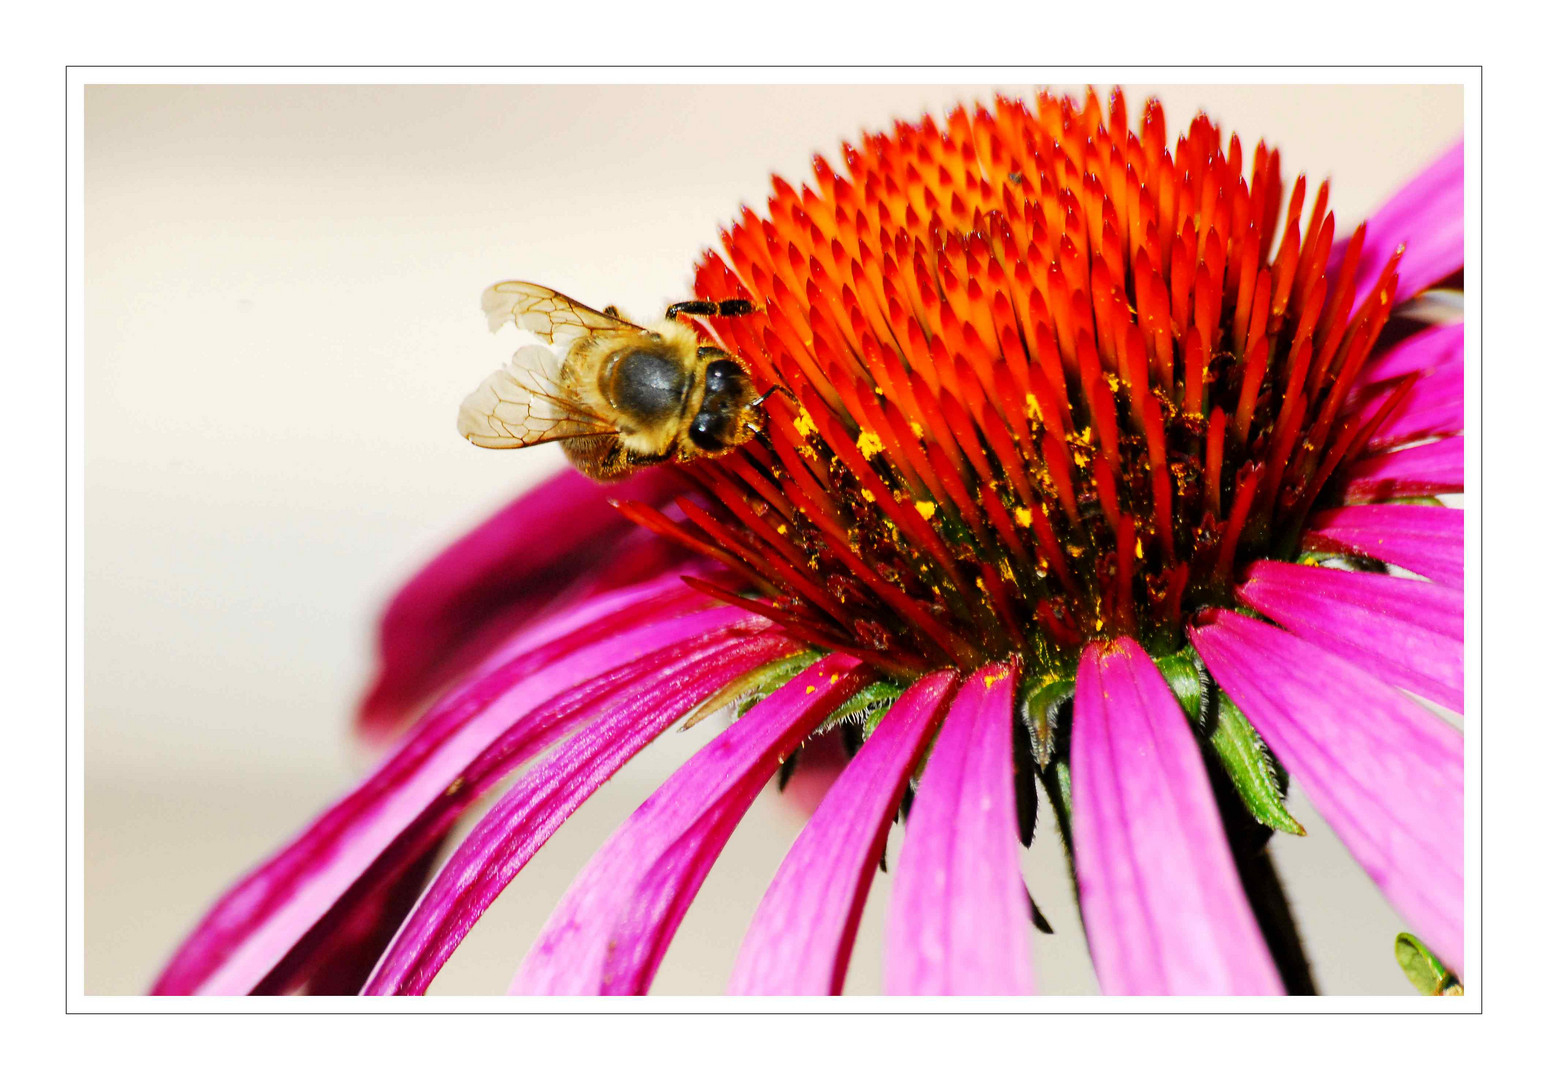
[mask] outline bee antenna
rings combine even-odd
[[[776,384],[758,398],[751,403],[754,406],[760,406],[770,397],[777,392],[786,394],[793,403],[799,404],[797,397],[790,389],[782,385]]]

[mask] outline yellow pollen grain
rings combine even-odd
[[[883,443],[876,434],[866,429],[862,428],[856,443],[858,449],[864,458],[869,460],[884,449]]]
[[[1032,394],[1027,394],[1025,399],[1026,407],[1026,414],[1029,419],[1040,419],[1041,415],[1039,406],[1035,398]]]
[[[1135,545],[1135,554],[1137,558],[1143,558],[1144,554],[1142,539],[1136,536]]]
[[[868,488],[861,488],[861,494],[863,499],[868,502],[876,502],[876,497],[872,491]]]
[[[917,500],[914,505],[919,514],[928,521],[933,516],[936,510],[936,504],[928,500]]]
[[[808,437],[816,431],[816,425],[807,410],[803,407],[792,422],[796,430],[803,438]]]
[[[1016,522],[1020,527],[1025,528],[1031,527],[1033,516],[1029,508],[1023,507],[1017,507],[1014,512]]]
[[[785,535],[788,531],[788,526],[784,524],[781,524],[776,527],[776,532],[781,535]]]
[[[815,685],[808,685],[805,689],[805,693],[809,695],[815,692],[816,688]]]
[[[1002,673],[987,675],[985,678],[985,689],[992,688],[997,682],[1002,681],[1008,677],[1009,672],[1000,672]]]
[[[922,425],[914,421],[910,421],[910,427],[914,435],[918,438],[923,438],[925,433]]]

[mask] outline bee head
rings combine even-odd
[[[759,416],[756,407],[756,395],[749,376],[739,365],[722,354],[722,358],[710,361],[705,370],[705,394],[699,410],[689,425],[689,439],[702,454],[715,454],[725,452],[751,439],[758,429]]]

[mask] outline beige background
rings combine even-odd
[[[97,87],[86,95],[86,991],[95,994],[139,994],[182,933],[222,888],[343,790],[366,762],[347,740],[347,719],[368,670],[370,623],[391,589],[429,554],[561,461],[553,448],[511,455],[476,451],[457,438],[452,421],[459,398],[511,351],[484,331],[478,293],[500,277],[532,277],[593,303],[647,314],[687,295],[690,264],[742,202],[761,205],[771,170],[799,183],[815,150],[837,161],[839,139],[964,98],[987,97],[996,87]],[[1461,91],[1454,87],[1173,87],[1129,87],[1131,116],[1149,91],[1160,92],[1173,130],[1203,106],[1250,145],[1263,135],[1282,148],[1287,174],[1333,175],[1333,206],[1349,224],[1461,134]],[[711,734],[706,725],[656,744],[582,810],[505,894],[435,983],[434,992],[498,993],[574,872],[663,776]],[[1313,835],[1274,843],[1325,992],[1405,992],[1390,951],[1398,920],[1309,808],[1294,793],[1292,807]],[[754,806],[687,917],[655,985],[659,993],[714,993],[725,985],[739,937],[800,821],[768,797]],[[1095,990],[1055,833],[1049,829],[1026,856],[1033,892],[1059,933],[1035,940],[1039,983],[1050,994]],[[877,993],[887,876],[879,877],[860,932],[848,992]]]

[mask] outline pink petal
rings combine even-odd
[[[783,757],[795,749],[812,728],[867,682],[856,659],[834,654],[823,659],[758,704],[679,769],[620,827],[581,873],[550,918],[516,976],[511,992],[527,994],[644,994],[687,907],[730,834]]]
[[[1369,221],[1355,282],[1356,296],[1362,298],[1369,293],[1390,255],[1402,245],[1404,249],[1395,303],[1400,303],[1457,272],[1463,265],[1464,217],[1464,168],[1463,145],[1460,141],[1384,204]],[[1343,257],[1344,241],[1337,243],[1329,260],[1329,280]]]
[[[1382,504],[1336,508],[1313,516],[1302,544],[1309,550],[1358,553],[1422,575],[1446,586],[1462,588],[1464,568],[1463,509],[1458,508],[1397,504]]]
[[[300,993],[310,996],[353,996],[359,994],[381,954],[414,905],[437,862],[441,846],[433,843],[421,856],[372,891],[368,897],[344,910],[336,904],[337,917],[324,917],[252,991],[261,996]]]
[[[1375,502],[1406,497],[1435,495],[1463,491],[1463,436],[1455,436],[1394,451],[1364,457],[1350,465],[1346,471],[1347,481],[1344,491],[1346,500],[1352,502]]]
[[[1201,754],[1188,723],[1165,681],[1143,649],[1129,638],[1087,646],[1078,668],[1072,733],[1071,784],[1075,860],[1087,937],[1099,981],[1105,994],[1231,995],[1283,993],[1283,988],[1236,871]]]
[[[1412,335],[1370,360],[1357,375],[1357,382],[1362,385],[1370,385],[1400,378],[1408,374],[1458,367],[1463,363],[1464,331],[1462,322],[1428,328]]]
[[[604,615],[588,627],[544,645],[458,690],[430,712],[386,761],[275,856],[256,869],[217,902],[167,966],[153,992],[167,994],[247,994],[343,899],[364,900],[356,886],[366,877],[388,878],[416,856],[399,839],[433,805],[451,820],[472,798],[467,784],[450,796],[446,791],[491,744],[516,731],[510,768],[533,756],[566,732],[565,723],[581,720],[588,693],[598,697],[609,688],[591,689],[590,681],[684,642],[693,643],[745,617],[724,607],[647,622],[633,606]],[[674,616],[673,597],[691,590],[675,583],[626,591],[647,611],[654,597]],[[415,838],[421,848],[435,840],[429,833]],[[605,610],[613,600],[597,600],[593,606]],[[587,689],[565,697],[577,685]]]
[[[953,995],[1026,995],[1034,991],[1030,952],[1030,910],[1026,888],[1021,876],[1011,752],[1012,701],[1017,672],[1012,664],[998,663],[981,668],[969,678],[952,703],[931,753],[907,822],[888,921],[885,984],[888,994]]]
[[[420,570],[395,596],[382,616],[378,639],[379,671],[360,707],[359,722],[365,730],[378,734],[392,727],[486,653],[494,645],[534,617],[585,574],[616,562],[619,539],[638,529],[609,505],[610,499],[629,498],[658,505],[681,493],[682,481],[670,470],[646,470],[619,485],[601,486],[569,468],[518,499],[459,539]],[[660,571],[661,566],[636,560],[637,581]]]
[[[1409,690],[1459,713],[1463,711],[1462,592],[1442,585],[1380,574],[1262,560],[1249,567],[1247,580],[1237,589],[1240,599],[1300,637],[1350,661],[1380,679]]]
[[[700,656],[674,676],[634,688],[619,703],[522,776],[477,825],[445,865],[396,936],[365,989],[366,994],[421,994],[484,912],[573,811],[641,749],[713,692],[794,648],[788,640],[771,634],[732,640],[718,651]]]
[[[731,994],[788,995],[838,994],[841,990],[851,948],[870,883],[905,786],[930,736],[934,733],[956,680],[951,672],[939,672],[917,681],[890,709],[849,765],[845,768],[782,863],[753,920],[743,944],[730,983]]]
[[[1413,442],[1419,439],[1460,433],[1464,426],[1464,373],[1461,363],[1456,363],[1430,371],[1404,392],[1396,405],[1381,423],[1371,441],[1371,446],[1377,449]],[[1372,419],[1388,397],[1384,394],[1367,402],[1359,413],[1362,421]]]
[[[1356,667],[1283,630],[1232,612],[1216,612],[1212,624],[1191,629],[1190,637],[1209,669],[1306,792],[1308,798],[1418,936],[1455,970],[1461,972],[1463,875],[1462,735],[1428,710]]]

